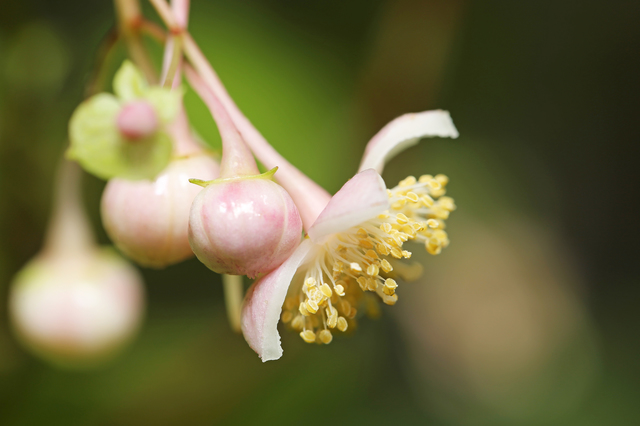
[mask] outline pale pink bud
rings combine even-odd
[[[72,255],[57,253],[47,253],[38,257],[29,263],[16,278],[9,295],[9,312],[13,327],[21,341],[36,354],[54,363],[74,367],[92,366],[106,360],[117,353],[133,336],[139,327],[144,308],[144,293],[140,276],[134,268],[110,250],[90,249],[83,254]]]
[[[302,229],[302,223],[297,209],[288,193],[280,186],[268,179],[258,177],[209,183],[194,200],[190,213],[189,228],[189,241],[193,250],[200,261],[215,272],[236,275],[246,275],[252,278],[261,273],[269,272],[278,266],[293,252],[300,242]]]
[[[157,131],[159,123],[158,115],[151,104],[146,101],[133,101],[123,106],[117,117],[117,126],[120,133],[126,138],[132,140],[139,140],[152,135]]]
[[[205,154],[201,154],[175,160],[153,181],[132,181],[120,179],[113,179],[109,181],[103,194],[101,208],[103,224],[109,236],[117,247],[129,257],[142,265],[161,268],[179,262],[193,256],[188,239],[188,223],[191,204],[202,188],[189,182],[189,178],[200,177],[211,179],[217,178],[219,166],[213,158]]]

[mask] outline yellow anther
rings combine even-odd
[[[413,176],[408,176],[408,177],[401,181],[400,181],[398,186],[403,187],[411,186],[415,184],[416,182],[416,178]]]
[[[376,246],[376,250],[382,255],[388,255],[390,252],[389,248],[384,244],[382,243],[378,243]]]
[[[353,319],[357,314],[357,309],[353,307],[351,307],[350,311],[347,316],[349,317],[347,318]]]
[[[338,313],[337,309],[333,306],[328,306],[325,310],[327,317],[336,316],[338,315]]]
[[[432,180],[433,178],[433,176],[429,174],[424,175],[420,176],[419,181],[419,183],[426,183]]]
[[[301,302],[299,306],[299,312],[304,316],[309,316],[311,313],[307,310],[306,305],[304,302]]]
[[[394,202],[391,206],[392,209],[395,210],[402,210],[406,203],[406,201],[402,200],[400,201]]]
[[[342,272],[343,270],[344,264],[340,261],[336,261],[333,265],[333,271]]]
[[[406,195],[406,196],[410,201],[414,202],[414,203],[419,201],[419,198],[417,194],[413,192],[408,192]]]
[[[322,330],[319,334],[318,337],[321,342],[325,344],[329,344],[332,340],[332,335],[330,331],[325,329],[326,330]]]
[[[305,281],[305,286],[308,288],[310,288],[316,285],[316,280],[312,277],[307,277]]]
[[[335,328],[337,324],[338,318],[337,312],[335,316],[329,316],[327,320],[327,326],[331,328]]]
[[[402,252],[399,248],[395,247],[392,247],[391,250],[391,254],[394,258],[401,259],[402,257]]]
[[[390,212],[386,211],[382,213],[377,216],[380,219],[387,219],[389,217],[389,213]]]
[[[441,207],[449,211],[451,211],[455,210],[455,204],[453,199],[449,197],[445,196],[439,198],[438,202]]]
[[[352,272],[362,272],[362,268],[361,267],[358,263],[354,262],[353,262],[351,263],[350,264],[350,268]]]
[[[289,322],[293,319],[293,313],[292,315],[291,311],[286,311],[282,314],[281,318],[284,323],[288,323]]]
[[[338,318],[337,323],[337,328],[341,331],[343,332],[347,330],[348,326],[348,324],[347,320],[343,317],[342,316]]]
[[[368,258],[374,259],[374,260],[379,258],[377,253],[373,250],[369,249],[365,254],[365,256],[370,257]]]
[[[420,197],[420,201],[422,202],[424,206],[428,207],[432,207],[434,205],[435,201],[431,197],[427,195],[424,195]]]
[[[392,227],[390,223],[386,222],[381,225],[380,224],[380,228],[383,232],[387,233],[391,232],[393,228]]]
[[[373,292],[376,291],[377,287],[377,282],[375,279],[371,278],[367,279],[367,288],[368,290]]]
[[[379,267],[374,264],[372,264],[368,266],[366,271],[367,275],[371,276],[372,277],[377,276],[379,273]]]
[[[360,287],[363,291],[366,291],[367,287],[367,281],[365,277],[361,276],[356,280]]]
[[[442,240],[447,239],[448,236],[447,235],[446,231],[445,231],[441,229],[438,229],[433,232],[433,237],[439,240]]]
[[[345,295],[344,291],[344,287],[342,285],[338,284],[334,287],[334,292],[340,296],[344,296]]]
[[[302,330],[304,327],[304,317],[300,315],[296,315],[291,322],[291,326],[296,330]]]
[[[436,191],[441,189],[441,184],[436,180],[434,179],[430,181],[426,184],[433,190],[437,190]]]
[[[385,294],[384,293],[382,298],[384,303],[388,305],[393,305],[397,302],[398,298],[397,294],[389,295]]]
[[[398,213],[396,217],[396,222],[401,225],[403,225],[409,222],[409,220],[406,215],[405,215],[402,213]]]
[[[327,298],[331,297],[332,293],[332,291],[330,287],[327,283],[324,283],[320,288],[321,291],[323,295]]]
[[[301,331],[300,335],[305,342],[310,343],[314,343],[316,339],[316,336],[314,332],[310,330],[306,330],[302,332]]]
[[[411,223],[411,227],[417,232],[423,231],[427,226],[425,222],[421,222],[415,221]]]
[[[382,289],[384,293],[388,295],[392,295],[394,294],[397,287],[398,286],[395,280],[388,278],[390,279],[385,280],[385,283]]]
[[[428,219],[427,221],[427,225],[428,227],[433,229],[438,228],[440,224],[437,220],[433,219]]]
[[[446,175],[442,174],[439,174],[435,176],[435,178],[441,185],[442,186],[446,186],[449,181],[449,179]]]
[[[385,272],[391,272],[393,269],[392,265],[385,259],[384,258],[381,262],[381,269]]]
[[[372,249],[374,246],[373,242],[371,240],[367,239],[362,239],[359,241],[359,245],[364,248],[367,249]]]
[[[314,300],[307,300],[305,303],[305,307],[308,312],[312,314],[315,314],[318,310],[319,308],[318,303]]]
[[[402,251],[402,255],[405,259],[409,259],[411,257],[412,253],[406,250],[404,250]]]
[[[439,244],[435,243],[436,244],[432,243],[433,239],[426,241],[425,245],[427,252],[433,255],[437,255],[441,252],[441,248]]]
[[[363,228],[359,228],[357,232],[357,235],[361,237],[361,238],[365,238],[369,236],[368,235],[367,231]]]
[[[416,236],[416,231],[411,224],[407,224],[402,227],[402,232],[406,234],[410,237],[412,238]]]

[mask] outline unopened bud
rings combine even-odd
[[[243,179],[214,181],[208,184],[195,199],[191,209],[189,221],[189,241],[194,252],[200,261],[215,272],[236,275],[246,275],[252,278],[259,274],[268,272],[276,268],[293,252],[300,242],[302,229],[302,223],[297,209],[288,193],[280,186],[269,179],[257,177]]]
[[[117,116],[117,127],[122,136],[132,141],[140,140],[152,135],[157,131],[159,124],[158,116],[152,105],[146,101],[142,100],[140,101],[134,101],[127,104],[121,109]]]
[[[133,181],[121,179],[111,179],[103,192],[101,207],[102,220],[107,233],[116,246],[126,255],[141,265],[160,268],[185,260],[193,255],[188,239],[188,227],[189,213],[193,200],[202,188],[189,182],[189,179],[197,176],[212,179],[217,178],[219,166],[213,158],[205,154],[201,154],[174,160],[154,181]]]
[[[140,277],[135,269],[109,249],[99,250],[95,249],[82,255],[42,255],[30,262],[17,276],[11,288],[9,299],[9,315],[16,333],[25,346],[36,354],[53,363],[69,367],[87,367],[99,364],[117,353],[133,336],[137,330],[143,313],[144,293]]]

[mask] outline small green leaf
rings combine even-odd
[[[142,75],[132,62],[126,59],[114,76],[113,85],[114,92],[118,98],[125,102],[129,102],[133,100],[138,99],[145,96],[148,91],[148,84]]]

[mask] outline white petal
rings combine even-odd
[[[389,202],[385,183],[378,173],[372,169],[367,169],[357,174],[344,185],[332,198],[307,233],[314,242],[321,243],[328,235],[346,230],[374,217],[385,210],[389,209]]]
[[[289,258],[280,266],[254,283],[247,293],[242,310],[241,326],[243,334],[250,347],[259,355],[263,362],[279,359],[283,352],[280,343],[280,337],[277,327],[288,289],[296,271],[310,253],[317,245],[308,239],[305,239]]]
[[[457,138],[459,134],[452,121],[448,111],[438,110],[417,113],[405,114],[391,121],[376,134],[367,145],[359,170],[372,168],[381,173],[386,162],[391,158],[407,148],[416,144],[423,137],[446,137]]]

